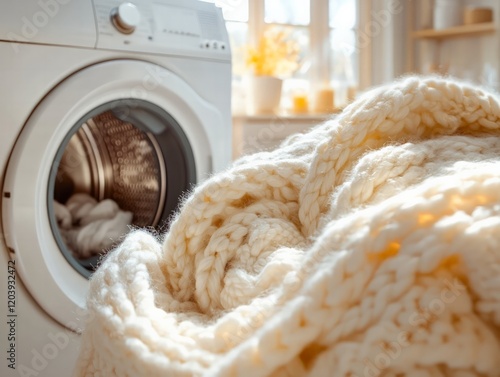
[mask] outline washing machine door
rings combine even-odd
[[[84,306],[89,278],[104,254],[117,244],[130,227],[148,227],[164,231],[183,194],[212,171],[212,156],[219,143],[227,138],[228,131],[220,112],[204,100],[183,80],[168,70],[147,62],[120,60],[102,63],[82,70],[67,79],[52,90],[34,110],[15,145],[8,166],[3,187],[2,210],[5,237],[20,276],[32,296],[46,312],[64,326],[77,330],[85,326],[76,319]]]

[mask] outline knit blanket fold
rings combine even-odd
[[[243,157],[226,170],[203,182],[187,197],[166,235],[159,236],[135,230],[106,258],[91,280],[87,304],[89,316],[75,376],[310,376],[375,377],[500,376],[500,98],[480,88],[449,79],[409,77],[367,92],[336,117],[304,134],[292,136],[276,150]]]

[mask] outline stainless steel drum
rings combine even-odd
[[[64,202],[69,193],[78,192],[88,193],[99,201],[110,198],[118,204],[120,208],[134,213],[134,224],[140,227],[157,225],[161,215],[166,194],[166,171],[160,148],[152,134],[139,130],[132,124],[116,118],[110,110],[92,118],[83,124],[77,132],[73,135],[64,151],[58,170],[55,191],[55,199],[60,202]],[[59,179],[62,185],[58,186]]]

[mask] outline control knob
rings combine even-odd
[[[111,11],[111,20],[116,29],[122,33],[129,34],[133,32],[139,24],[141,17],[140,13],[135,4],[128,2],[124,2],[126,3],[122,3]]]

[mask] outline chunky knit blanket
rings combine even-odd
[[[185,202],[163,239],[143,231],[133,231],[107,258],[91,280],[88,302],[89,319],[76,372],[76,376],[372,376],[500,376],[500,98],[479,88],[447,79],[410,77],[396,83],[370,91],[346,108],[339,116],[303,135],[292,136],[277,150],[244,157],[227,170],[200,184]]]

